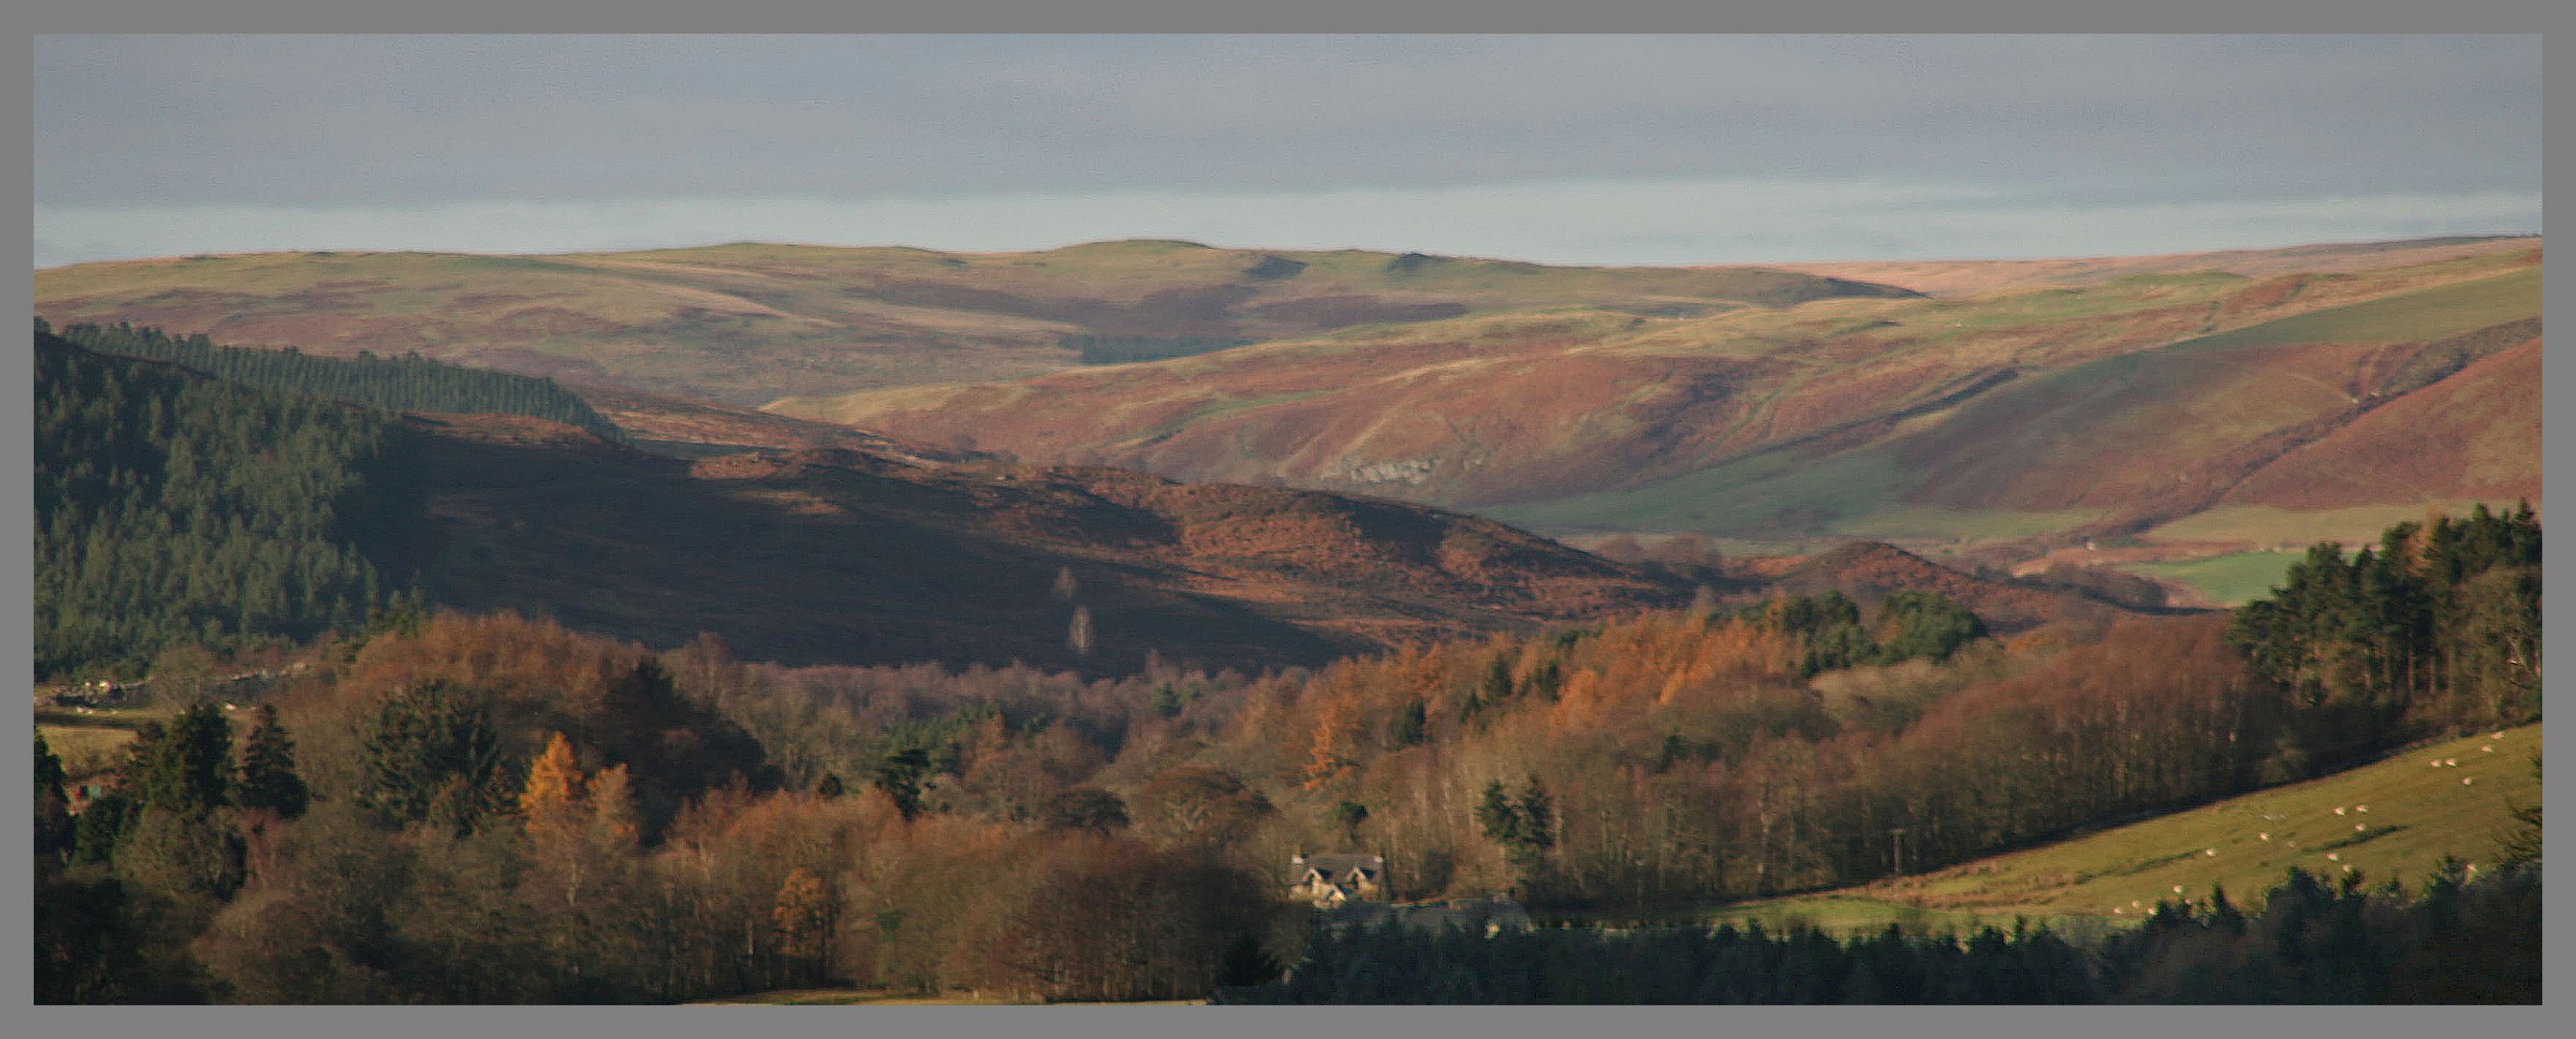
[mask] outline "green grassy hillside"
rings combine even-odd
[[[1904,879],[1838,891],[1729,907],[1718,919],[1806,920],[1834,929],[1869,930],[1892,923],[1933,928],[2028,920],[2095,919],[2115,924],[2152,909],[2158,900],[2207,900],[2222,884],[2232,902],[2255,906],[2293,865],[2335,881],[2353,872],[2372,884],[2394,879],[2416,889],[2445,855],[2492,867],[2497,835],[2511,826],[2510,808],[2538,802],[2542,791],[2533,763],[2542,745],[2542,725],[2536,724],[2423,746],[2337,775],[2253,793],[2210,805]]]

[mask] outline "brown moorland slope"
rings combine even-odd
[[[2285,453],[2228,490],[2220,504],[2325,509],[2382,504],[2390,501],[2393,482],[2429,500],[2470,499],[2541,502],[2542,496],[2542,341],[2531,338],[2366,414],[2322,438]]]
[[[1906,290],[1758,268],[1582,268],[1408,254],[1229,250],[1182,242],[1127,240],[1028,253],[964,254],[902,248],[859,249],[751,244],[627,253],[509,256],[408,253],[279,253],[82,264],[35,272],[35,312],[58,324],[132,322],[238,345],[338,354],[416,352],[437,359],[745,406],[792,394],[833,394],[873,387],[1021,377],[1075,367],[1083,340],[1163,352],[1197,350],[1372,324],[1416,322],[1496,310],[1580,306],[1647,314],[1705,314],[1824,298],[1912,296]]]
[[[1032,460],[1115,464],[1172,476],[1360,491],[1467,508],[1546,530],[1687,530],[1748,539],[1900,538],[1918,546],[2131,532],[2207,508],[2257,469],[2486,355],[2538,335],[2540,251],[2523,240],[2515,248],[2390,269],[2254,279],[2223,273],[2134,276],[2087,288],[2031,290],[1971,299],[1820,300],[1793,308],[1662,319],[1593,311],[1484,315],[1254,345],[1196,357],[1023,380],[781,400],[768,410],[939,442],[958,436]],[[2406,465],[2378,475],[2387,500],[2423,501]],[[2513,422],[2537,412],[2518,405],[2493,412]],[[2537,394],[2490,379],[2481,392]],[[2502,463],[2537,473],[2537,454]]]
[[[509,416],[418,417],[437,547],[422,567],[425,590],[439,603],[471,609],[518,608],[580,628],[667,646],[712,630],[747,657],[794,663],[1009,663],[1128,672],[1149,656],[1242,668],[1321,663],[1340,655],[1411,641],[1512,630],[1689,600],[1690,589],[1485,520],[1397,502],[1261,488],[1177,484],[1118,470],[1052,470],[996,463],[928,467],[843,448],[682,460],[614,447],[569,427]],[[1088,610],[1096,642],[1088,654],[1068,644],[1075,609]],[[1074,594],[1055,594],[1060,571],[1072,573]]]

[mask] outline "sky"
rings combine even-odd
[[[34,264],[286,249],[562,252],[765,241],[1003,251],[1121,238],[1174,238],[1249,249],[1364,248],[1586,264],[1680,264],[2110,255],[2541,230],[2542,51],[2538,36],[1600,36],[36,36],[34,52]]]

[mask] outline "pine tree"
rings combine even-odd
[[[309,791],[296,771],[292,739],[280,722],[274,704],[260,705],[256,724],[245,738],[239,785],[241,806],[247,809],[274,811],[283,818],[297,818],[304,812],[309,800]]]
[[[156,809],[193,817],[205,815],[228,802],[232,757],[230,727],[217,703],[203,700],[184,709],[167,729],[136,743],[135,771],[138,808]]]
[[[477,696],[444,682],[434,681],[411,687],[390,697],[380,709],[365,742],[365,764],[356,798],[386,819],[399,823],[427,819],[433,803],[444,799],[453,818],[470,819],[484,802],[483,781],[497,764],[497,735]]]

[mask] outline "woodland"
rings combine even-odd
[[[1439,641],[1255,673],[1163,663],[1109,677],[1025,666],[793,666],[740,659],[715,635],[657,648],[514,612],[450,610],[415,594],[409,540],[428,496],[395,410],[512,410],[582,425],[552,383],[485,379],[429,361],[248,356],[143,330],[37,328],[36,663],[39,680],[150,672],[151,717],[87,785],[36,735],[35,991],[40,1002],[313,1003],[678,1002],[825,985],[1040,1001],[1390,1002],[1683,1002],[2536,1001],[2538,869],[2365,886],[2290,874],[2257,912],[2216,900],[2161,906],[2143,928],[2084,945],[2039,928],[1963,936],[1547,927],[1498,935],[1327,928],[1283,892],[1292,855],[1354,848],[1383,854],[1397,901],[1509,894],[1541,916],[1676,909],[1843,886],[1968,860],[2357,764],[2418,741],[2540,716],[2540,523],[2528,505],[2401,523],[2358,552],[2318,544],[2270,595],[2232,612],[2062,620],[2005,633],[1938,592],[1806,592]],[[210,676],[255,667],[271,678],[247,706]]]

